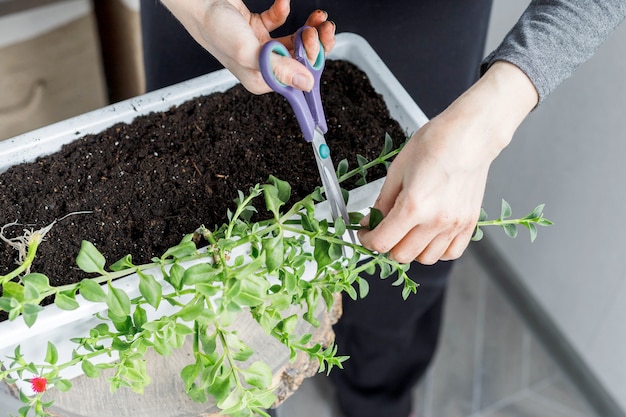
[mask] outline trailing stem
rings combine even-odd
[[[302,320],[318,326],[315,313],[321,303],[331,309],[337,294],[344,292],[354,299],[368,295],[369,284],[360,274],[377,272],[383,280],[397,274],[391,285],[402,286],[402,296],[407,299],[419,286],[406,275],[408,265],[399,264],[388,257],[341,238],[346,229],[358,229],[360,217],[353,213],[349,225],[342,218],[332,221],[316,219],[314,202],[321,200],[321,189],[284,210],[292,192],[289,184],[271,176],[266,184],[254,186],[247,195],[239,191],[234,212],[228,211],[226,223],[212,231],[202,226],[150,263],[136,266],[129,255],[106,267],[106,259],[93,244],[84,241],[76,259],[77,265],[84,273],[97,275],[72,285],[51,286],[46,275],[30,271],[37,249],[52,226],[11,239],[5,238],[4,229],[17,223],[0,228],[0,238],[20,252],[20,265],[0,279],[3,291],[0,307],[13,321],[21,315],[28,327],[33,325],[42,309],[40,302],[51,295],[60,309],[73,310],[80,306],[77,294],[89,302],[102,304],[102,312],[96,316],[99,322],[88,334],[72,339],[75,344],[71,360],[60,363],[56,345],[48,344],[46,356],[38,365],[24,357],[19,346],[7,361],[1,363],[0,381],[31,380],[36,396],[20,395],[24,405],[19,416],[26,417],[31,410],[38,417],[47,415],[41,393],[51,386],[63,391],[71,388],[71,382],[63,378],[62,371],[71,366],[80,366],[87,377],[99,377],[103,369],[115,369],[110,379],[112,391],[125,386],[140,393],[150,381],[146,371],[144,354],[151,348],[162,356],[182,347],[186,337],[192,337],[193,361],[182,369],[180,374],[188,394],[193,400],[203,402],[211,398],[224,413],[237,417],[262,415],[275,401],[271,370],[266,363],[249,360],[255,352],[236,332],[234,325],[239,314],[250,314],[266,334],[277,339],[289,350],[292,361],[301,353],[318,362],[320,371],[340,367],[347,358],[337,355],[336,345],[322,346],[309,333],[297,334],[295,325]],[[512,219],[509,205],[504,201],[500,218],[488,221],[484,212],[476,225],[475,241],[482,236],[482,227],[498,225],[512,238],[517,234],[517,224],[530,229],[532,241],[536,236],[536,227],[553,224],[543,216],[543,204],[522,219]],[[398,153],[387,136],[383,151],[373,162],[358,157],[358,168],[348,171],[348,163],[341,160],[337,172],[341,181],[357,176],[364,181],[368,170],[379,164],[386,165]],[[133,299],[115,285],[115,279],[137,273],[139,296]],[[256,198],[264,197],[265,208],[273,217],[268,220],[252,222]],[[95,358],[113,355],[119,358],[115,363],[96,363]],[[149,320],[148,311],[157,309],[164,304],[170,307]],[[304,280],[306,266],[316,271]],[[197,247],[202,238],[210,244],[207,248]],[[151,270],[161,271],[159,276],[152,275]],[[300,307],[294,314],[292,306]]]

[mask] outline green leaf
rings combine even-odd
[[[273,213],[278,218],[280,208],[284,203],[288,201],[291,193],[291,187],[288,183],[270,175],[268,180],[269,184],[264,184],[262,187],[267,210]]]
[[[276,187],[278,191],[278,196],[283,203],[287,202],[291,195],[291,186],[288,182],[280,180],[272,175],[269,175],[268,182],[272,183]]]
[[[129,334],[133,328],[133,322],[130,316],[117,316],[109,310],[108,312],[108,316],[113,324],[115,328],[119,333],[124,334]]]
[[[203,312],[205,307],[203,299],[200,299],[193,303],[189,303],[182,308],[176,315],[185,321],[191,321],[195,319]]]
[[[544,218],[540,218],[537,222],[538,225],[543,226],[550,226],[554,224],[553,222],[548,219]]]
[[[11,304],[12,299],[8,297],[2,296],[4,297],[0,297],[0,310],[7,312],[9,312],[12,308],[12,302]]]
[[[153,275],[144,273],[139,270],[137,273],[140,279],[139,288],[140,292],[149,304],[156,309],[158,308],[161,300],[162,294],[162,289],[161,285],[157,282]]]
[[[484,234],[484,232],[477,226],[471,239],[473,241],[479,241],[483,238]]]
[[[20,302],[24,302],[24,287],[18,283],[11,281],[9,281],[2,284],[3,292],[3,297],[13,298]]]
[[[272,373],[270,367],[265,363],[257,361],[252,363],[249,368],[241,372],[246,382],[251,385],[260,388],[268,388],[272,381]]]
[[[92,243],[84,240],[83,239],[79,253],[76,259],[76,263],[81,270],[88,273],[98,273],[105,275],[106,273],[104,269],[105,263],[106,261],[104,257]]]
[[[43,307],[39,305],[27,303],[28,304],[24,304],[22,313],[23,319],[25,323],[28,327],[32,327],[32,326],[36,321],[39,312],[43,311]]]
[[[148,320],[146,311],[140,306],[138,304],[138,307],[137,305],[133,314],[133,322],[134,326],[138,329],[143,329],[144,324],[147,323]]]
[[[349,166],[347,159],[343,159],[337,164],[336,174],[338,178],[346,174],[348,170]]]
[[[388,133],[385,133],[384,144],[384,146],[380,154],[380,157],[383,157],[390,153],[393,149],[393,141],[391,137]]]
[[[502,227],[503,228],[506,235],[511,238],[515,238],[517,236],[518,232],[517,225],[508,223],[510,224],[503,224]]]
[[[345,221],[342,217],[338,217],[338,218],[334,220],[335,235],[339,237],[343,236],[346,231],[346,225]]]
[[[488,218],[488,214],[487,213],[484,209],[485,208],[481,208],[479,218],[478,220],[479,222],[484,221]]]
[[[241,406],[241,401],[244,396],[244,390],[242,386],[236,386],[225,398],[217,402],[217,406],[221,409],[224,414],[234,414],[234,412],[238,411]]]
[[[178,264],[174,264],[170,269],[167,278],[168,282],[177,290],[182,289],[184,276],[185,272],[185,268]]]
[[[132,261],[132,255],[129,254],[127,255],[111,265],[109,269],[114,272],[132,268],[135,266]]]
[[[231,382],[230,377],[232,374],[232,370],[228,369],[225,369],[223,375],[217,375],[213,383],[208,387],[207,391],[218,401],[219,401],[227,397],[230,391]]]
[[[358,277],[357,280],[359,288],[359,294],[360,298],[365,298],[369,292],[369,284],[367,280],[360,277]]]
[[[127,294],[123,290],[116,288],[109,284],[109,291],[107,296],[106,304],[113,315],[120,317],[128,316],[130,313],[130,300]]]
[[[86,359],[83,359],[81,364],[81,368],[87,377],[92,378],[98,378],[100,375],[100,370],[92,363]]]
[[[198,377],[200,373],[201,367],[198,363],[194,364],[191,364],[184,367],[181,371],[181,378],[185,385],[185,389],[187,393],[191,390],[193,386],[195,381]]]
[[[301,219],[300,221],[302,228],[306,231],[313,232],[317,232],[319,229],[319,225],[318,221],[314,218],[312,214],[306,213],[301,212],[300,215]]]
[[[107,298],[106,292],[102,289],[101,285],[92,280],[88,279],[83,279],[79,285],[79,291],[82,296],[89,301],[96,302],[105,302]]]
[[[333,260],[329,254],[330,244],[328,241],[319,238],[313,239],[314,249],[314,256],[317,266],[318,271],[330,264]]]
[[[373,207],[370,209],[369,220],[368,229],[373,230],[374,230],[383,219],[383,215],[381,211],[378,209]]]
[[[349,218],[350,224],[359,224],[362,219],[364,216],[362,213],[358,212],[349,212]]]
[[[530,234],[530,238],[531,242],[534,242],[537,236],[537,229],[534,223],[522,223],[523,225],[524,226],[529,229]]]
[[[511,216],[512,214],[512,210],[509,204],[506,200],[502,199],[500,220],[501,219],[505,219]]]
[[[246,274],[238,279],[227,291],[227,295],[232,298],[232,300],[240,306],[248,306],[250,307],[262,304],[265,300],[270,284],[264,279],[252,274]]]
[[[39,273],[32,273],[25,275],[22,279],[25,289],[25,299],[34,299],[38,298],[39,294],[50,290],[51,288],[48,277],[46,275]],[[36,296],[28,296],[36,294]]]
[[[54,304],[58,307],[63,310],[67,310],[69,311],[77,309],[79,306],[78,302],[73,298],[73,293],[71,297],[65,293],[57,293],[55,297]]]
[[[279,329],[283,331],[284,333],[289,334],[293,333],[298,323],[298,318],[297,314],[294,314],[282,320],[278,325]]]
[[[163,254],[161,258],[164,259],[171,257],[175,259],[180,259],[193,254],[196,252],[196,245],[191,241],[184,241],[169,249]]]
[[[350,195],[349,191],[343,188],[340,188],[340,191],[342,195],[343,200],[345,204],[348,204],[349,199]]]
[[[66,392],[70,390],[72,386],[72,384],[69,380],[65,379],[58,379],[54,384],[54,388],[61,392]]]
[[[194,285],[200,283],[211,283],[215,280],[213,278],[220,273],[220,270],[215,268],[212,264],[204,263],[200,263],[192,266],[185,270],[183,277],[183,284],[189,286]]]
[[[275,237],[270,238],[266,238],[262,240],[262,248],[265,253],[265,261],[268,273],[272,273],[282,265],[284,261],[284,250],[283,237],[284,236],[280,235]]]
[[[48,341],[46,355],[44,361],[49,364],[54,365],[57,363],[58,359],[58,352],[55,346],[55,345]]]
[[[366,165],[369,161],[363,156],[359,154],[357,154],[356,157],[358,166],[361,168]],[[365,174],[365,171],[363,171],[362,174]]]

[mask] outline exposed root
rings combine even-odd
[[[16,262],[19,266],[23,263],[27,255],[28,249],[31,244],[38,244],[43,240],[46,235],[58,221],[61,221],[70,216],[80,214],[86,214],[93,213],[90,211],[82,211],[80,212],[73,212],[66,215],[59,219],[56,219],[46,226],[38,230],[28,229],[23,229],[23,235],[18,236],[11,238],[7,238],[5,234],[5,229],[9,227],[21,225],[17,221],[5,224],[0,229],[0,239],[9,245],[9,246],[18,251],[18,257]],[[29,267],[25,273],[29,273],[30,267]]]

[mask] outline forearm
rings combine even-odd
[[[579,65],[589,59],[600,45],[626,16],[626,0],[533,0],[516,24],[508,34],[498,48],[485,59],[482,66],[483,73],[496,61],[506,61],[512,63],[522,70],[532,81],[539,95],[539,102],[543,101],[564,79],[568,78]]]
[[[449,108],[437,117],[436,124],[462,124],[471,134],[454,141],[453,147],[457,149],[458,155],[454,160],[465,161],[466,169],[474,169],[473,165],[490,164],[510,141],[519,125],[538,103],[538,94],[533,84],[526,74],[513,64],[499,61],[494,63],[484,75],[469,89],[449,106]],[[450,142],[445,146],[453,146]]]

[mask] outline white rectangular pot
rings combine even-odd
[[[163,111],[198,96],[226,90],[236,84],[237,80],[225,69],[201,77],[124,101],[0,142],[0,173],[14,165],[32,161],[38,157],[56,152],[64,145],[87,134],[98,133],[119,122],[131,122],[135,117],[152,112]],[[99,322],[93,315],[105,311],[106,307],[103,303],[91,303],[80,296],[76,298],[81,307],[73,311],[64,311],[53,305],[48,306],[40,313],[36,322],[31,328],[26,327],[21,318],[0,323],[0,361],[12,355],[16,346],[21,345],[21,352],[29,361],[42,362],[45,356],[48,340],[58,348],[60,362],[70,359],[72,350],[75,345],[69,342],[70,338],[85,336]],[[364,39],[354,34],[345,33],[337,35],[337,44],[328,58],[348,60],[366,73],[377,92],[383,95],[391,114],[400,124],[408,135],[426,123],[427,118]],[[382,179],[351,191],[349,211],[364,211],[372,206],[382,184]],[[137,275],[133,275],[115,281],[114,286],[126,290],[131,299],[139,295]],[[63,376],[70,379],[83,373],[79,366],[67,370]],[[320,218],[327,216],[328,210],[326,203],[317,206],[316,213]],[[166,314],[169,304],[163,303],[158,313]],[[158,277],[160,271],[148,271]]]

